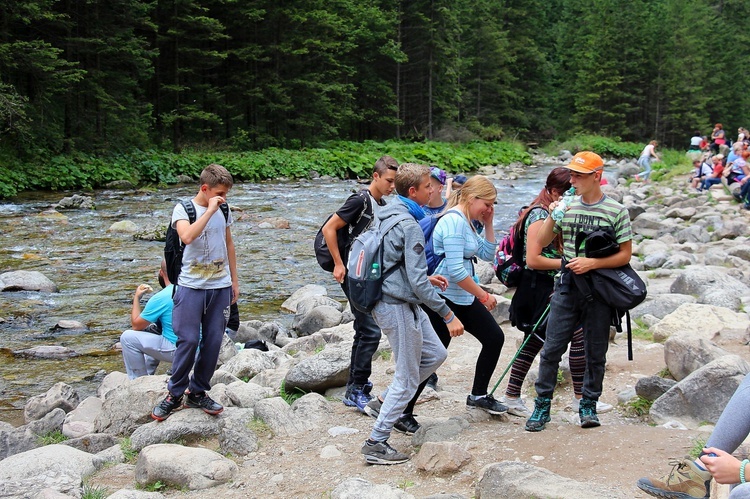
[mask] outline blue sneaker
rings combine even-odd
[[[343,399],[343,403],[347,406],[352,407],[356,407],[360,412],[365,413],[365,408],[372,398],[371,396],[365,393],[361,387],[353,386],[348,396]]]

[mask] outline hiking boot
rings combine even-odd
[[[364,409],[364,413],[376,419],[378,418],[380,410],[382,406],[382,402],[380,401],[378,397],[373,397],[366,405]]]
[[[373,387],[373,383],[372,382],[368,380],[362,387],[362,391],[364,394],[369,396],[369,398],[372,398],[371,393]]]
[[[596,410],[597,414],[609,412],[613,409],[612,405],[599,401],[597,401],[596,406]],[[579,412],[580,403],[580,399],[574,397],[572,402],[571,407],[574,412]]]
[[[365,407],[370,401],[372,397],[364,393],[362,386],[353,386],[347,397],[343,399],[344,405],[351,407],[356,407],[360,412],[365,413]]]
[[[582,428],[586,428],[599,427],[601,424],[598,418],[597,414],[596,401],[592,400],[593,399],[581,398],[579,405],[579,415]]]
[[[508,407],[508,414],[509,414],[521,417],[528,417],[532,414],[530,410],[526,407],[525,402],[519,397],[515,398],[509,397],[504,397],[500,399],[500,402]]]
[[[418,423],[413,414],[409,414],[407,415],[402,415],[397,421],[394,426],[395,430],[408,435],[412,435],[422,426]]]
[[[409,460],[409,456],[399,452],[392,447],[385,441],[372,444],[366,441],[362,447],[361,452],[365,457],[365,461],[369,464],[380,464],[385,465],[400,464]]]
[[[709,499],[711,475],[707,470],[701,470],[692,459],[686,457],[682,460],[672,460],[668,463],[674,467],[668,474],[657,479],[652,479],[645,477],[638,480],[637,485],[640,489],[653,496],[657,497],[681,499]]]
[[[195,394],[191,393],[187,395],[187,398],[183,407],[190,408],[197,408],[201,409],[206,413],[212,415],[219,415],[224,409],[224,407],[213,400],[205,393]]]
[[[502,414],[508,411],[508,407],[507,407],[496,400],[491,394],[487,394],[486,396],[478,397],[471,395],[467,396],[467,405],[470,409],[479,408],[484,410],[490,414],[497,415]]]
[[[436,391],[437,391],[438,379],[438,375],[434,372],[427,378],[426,385],[426,386],[431,388]]]
[[[168,394],[153,410],[151,414],[152,418],[157,421],[164,421],[169,415],[175,409],[179,408],[182,402],[182,396],[178,397],[175,397],[170,394]]]
[[[546,424],[551,421],[550,413],[551,405],[551,398],[543,397],[535,397],[535,407],[533,412],[525,424],[525,430],[532,432],[537,432],[543,430]]]

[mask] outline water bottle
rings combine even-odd
[[[558,221],[562,220],[568,207],[573,200],[575,195],[575,189],[576,188],[572,187],[564,193],[562,199],[558,204],[556,208],[552,211],[551,216],[553,220]]]
[[[380,278],[381,276],[381,270],[378,263],[373,263],[369,275],[369,279],[372,280],[376,280]]]

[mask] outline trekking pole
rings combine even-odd
[[[532,329],[531,333],[526,337],[517,351],[491,391],[490,390],[489,395],[493,395],[496,390],[510,369],[522,350],[526,345],[530,339],[536,332],[539,327],[546,319],[550,309],[550,305],[549,302],[539,319],[535,324]]]

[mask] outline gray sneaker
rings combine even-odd
[[[399,452],[389,445],[386,441],[370,444],[366,441],[362,447],[361,452],[364,456],[367,463],[370,464],[378,464],[385,465],[400,464],[409,460],[409,456]]]
[[[380,401],[378,397],[373,397],[366,405],[364,408],[364,413],[372,417],[373,418],[377,419],[382,406],[382,402]]]

